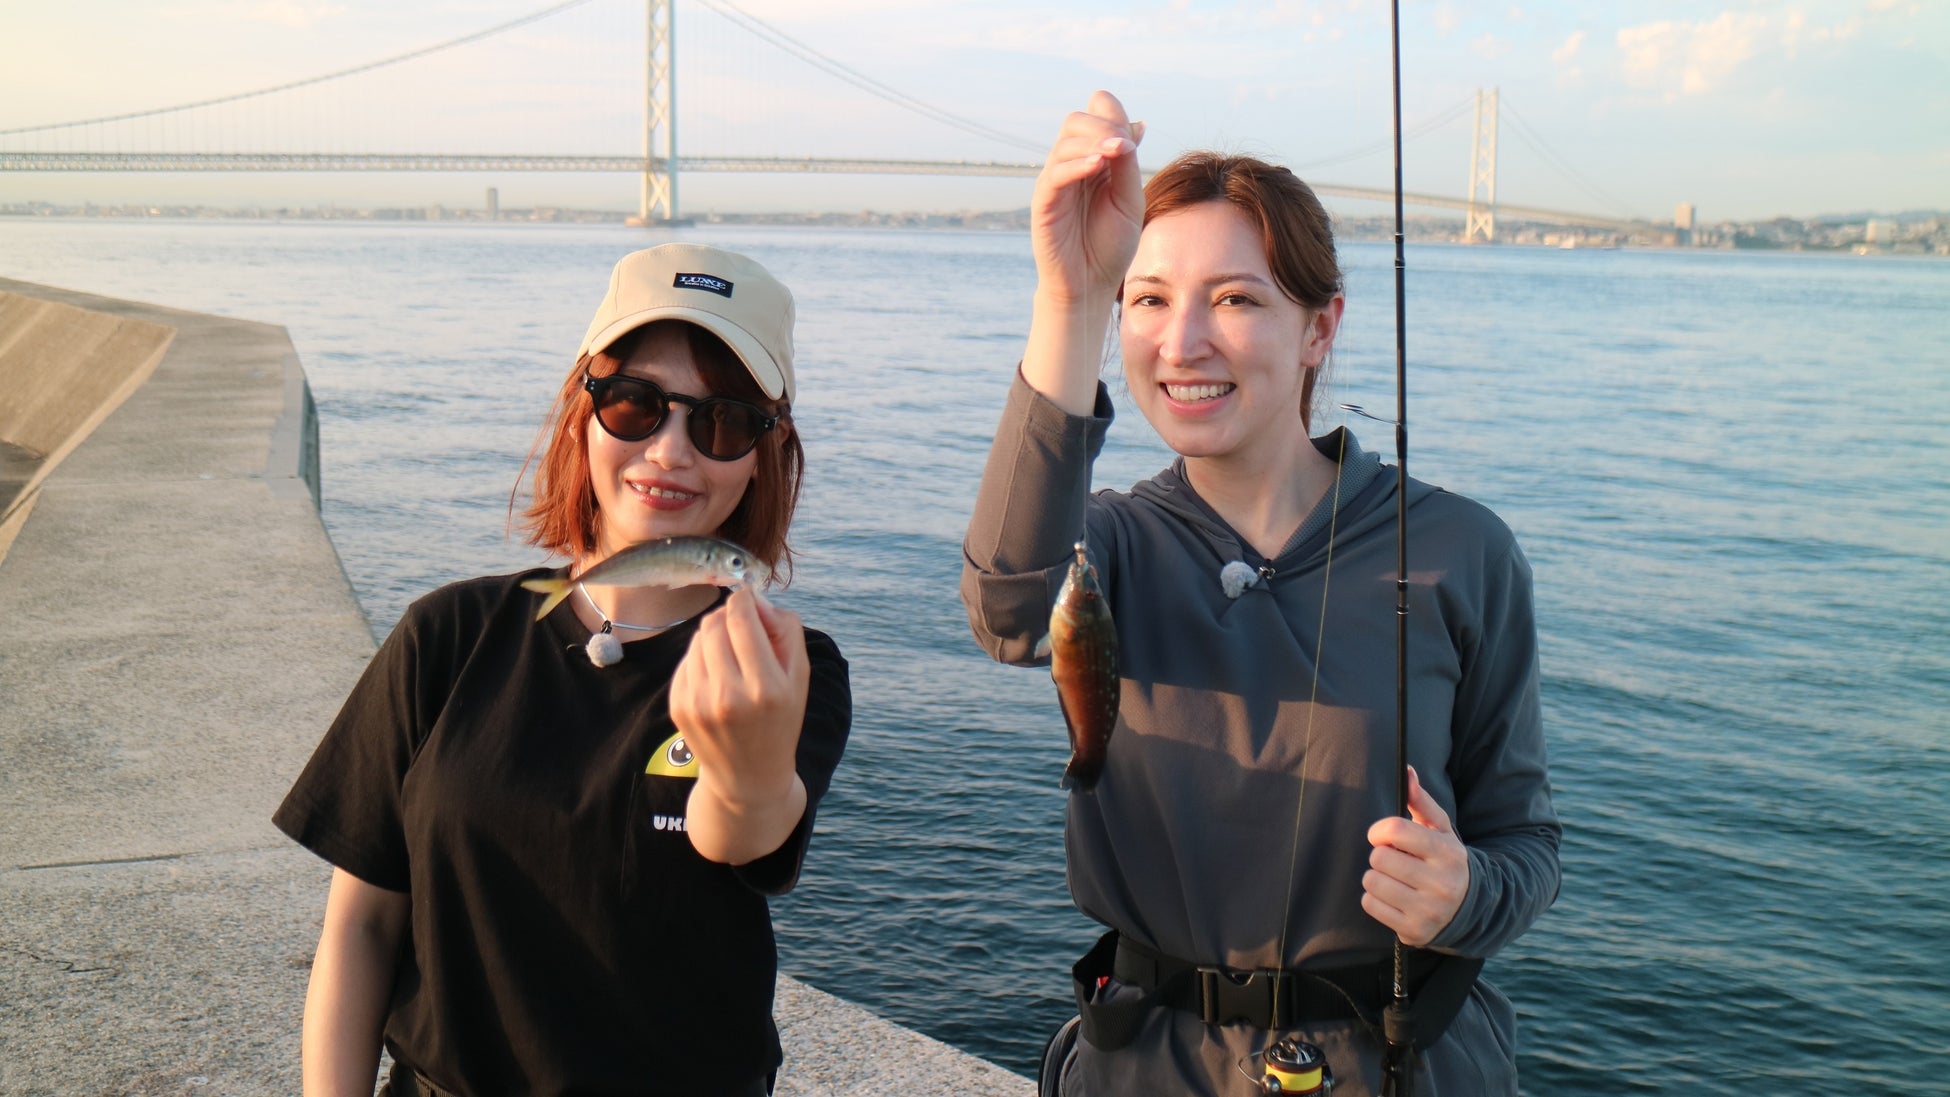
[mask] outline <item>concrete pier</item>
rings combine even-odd
[[[316,418],[302,369],[285,329],[0,280],[0,560],[0,1094],[297,1094],[301,1010],[330,868],[274,830],[268,819],[375,647],[319,516]],[[779,1093],[796,1097],[874,1097],[915,1092],[916,1079],[951,1080],[954,1093],[1028,1096],[1030,1082],[792,980],[782,980],[776,1009],[788,1053]],[[7,378],[8,363],[33,362],[34,391]]]

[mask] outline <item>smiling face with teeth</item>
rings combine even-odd
[[[589,469],[598,512],[596,558],[603,558],[627,546],[660,537],[717,534],[749,488],[758,461],[754,451],[732,461],[713,460],[699,453],[683,428],[691,409],[679,403],[670,407],[665,421],[651,437],[635,442],[620,441],[592,421],[587,428]],[[667,392],[702,398],[713,394],[705,383],[682,324],[651,326],[624,364],[621,372],[652,381]]]
[[[1123,286],[1119,330],[1126,379],[1140,411],[1173,450],[1191,459],[1217,459],[1255,473],[1284,468],[1308,442],[1302,407],[1305,376],[1324,362],[1340,317],[1341,300],[1336,296],[1325,309],[1307,309],[1290,298],[1275,280],[1258,230],[1244,214],[1226,201],[1205,201],[1155,217],[1144,228]]]

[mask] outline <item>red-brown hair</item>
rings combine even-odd
[[[1155,174],[1145,186],[1144,225],[1163,215],[1208,202],[1224,201],[1240,211],[1259,231],[1270,271],[1283,292],[1299,305],[1315,311],[1326,307],[1342,290],[1342,276],[1338,265],[1329,216],[1313,191],[1289,169],[1252,157],[1195,150],[1178,156]],[[1309,369],[1303,381],[1301,414],[1304,423],[1310,426],[1319,370]]]
[[[715,534],[742,546],[767,565],[782,583],[789,577],[793,555],[786,538],[800,492],[805,455],[786,402],[767,397],[732,349],[716,335],[701,326],[678,320],[662,320],[631,330],[604,350],[583,356],[565,379],[522,472],[535,467],[533,499],[522,515],[521,527],[528,541],[550,552],[576,559],[596,550],[599,514],[588,462],[588,437],[594,404],[583,388],[585,376],[604,377],[619,371],[651,328],[666,324],[683,326],[694,362],[710,394],[748,401],[781,418],[778,425],[760,437],[752,480],[739,503]]]

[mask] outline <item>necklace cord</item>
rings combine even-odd
[[[690,619],[695,613],[661,625],[646,626],[612,620],[590,596],[581,582],[576,582],[576,588],[592,610],[602,621],[601,633],[610,633],[613,627],[648,633],[660,632],[676,626]]]

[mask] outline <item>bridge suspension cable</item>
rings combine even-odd
[[[1635,217],[1628,206],[1614,198],[1569,166],[1569,162],[1552,150],[1512,106],[1504,102],[1503,110],[1516,125],[1514,131],[1518,137],[1541,156],[1547,164],[1602,205],[1627,219]]]
[[[1473,100],[1466,97],[1445,110],[1413,126],[1404,133],[1404,139],[1413,139],[1427,134],[1454,120],[1470,109]],[[1296,170],[1330,166],[1355,160],[1393,148],[1393,138],[1388,138],[1381,141],[1354,149],[1332,157],[1293,165]]]
[[[246,100],[318,84],[379,69],[485,39],[538,21],[590,2],[590,0],[566,0],[550,7],[480,31],[383,59],[280,85],[172,106],[94,118],[0,130],[1,137],[145,118]]]
[[[917,114],[979,136],[1039,154],[1047,151],[1047,144],[1028,140],[959,116],[908,95],[824,54],[738,7],[729,0],[697,0],[704,6],[785,51],[816,67],[873,95]]]
[[[389,68],[482,41],[591,4],[591,0],[557,0],[545,7],[484,29],[358,65],[258,89],[157,108],[61,122],[0,129],[0,138],[57,131],[94,132],[95,150],[31,151],[0,149],[0,172],[31,171],[488,171],[685,173],[689,172],[837,172],[882,174],[1035,175],[1037,163],[895,160],[870,157],[684,156],[673,145],[658,151],[647,145],[640,156],[603,155],[604,140],[573,136],[555,144],[593,144],[597,155],[575,155],[580,148],[544,153],[494,155],[471,152],[240,151],[208,152],[165,148],[184,144],[174,126],[200,122],[196,110],[263,98]],[[886,103],[961,132],[1041,155],[1047,146],[957,114],[903,92],[811,46],[743,9],[736,0],[695,0],[741,33],[755,37],[824,74]],[[1518,136],[1546,163],[1605,208],[1619,212],[1617,219],[1503,205],[1506,214],[1629,231],[1641,225],[1621,203],[1573,168],[1513,109],[1507,110]],[[101,139],[100,126],[166,116],[164,137],[137,134],[133,150],[126,132]],[[1418,139],[1454,121],[1471,107],[1467,98],[1420,121],[1403,134]],[[1294,166],[1309,171],[1366,157],[1385,147],[1385,141]],[[1480,202],[1414,194],[1415,203],[1475,212]],[[205,145],[238,145],[234,133],[217,128],[215,141],[200,123],[187,139]],[[1320,193],[1366,199],[1367,189],[1314,183]],[[609,47],[620,41],[611,29],[594,37]],[[354,134],[369,149],[386,144],[368,134]],[[654,0],[652,11],[669,11],[678,0]],[[423,138],[407,137],[406,148],[425,150]],[[294,98],[316,115],[312,94]],[[271,128],[283,137],[299,128],[275,123]],[[340,120],[328,116],[323,132],[330,133]]]

